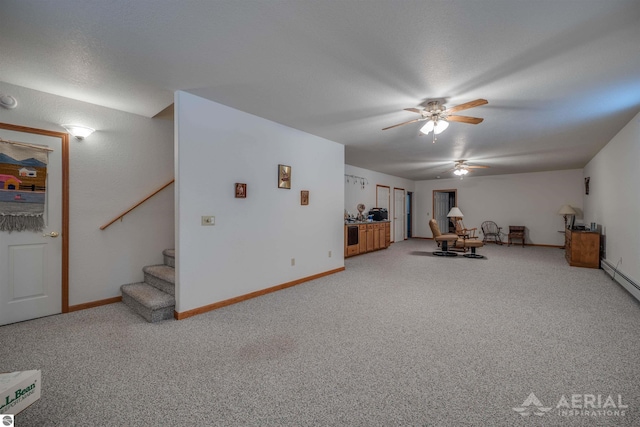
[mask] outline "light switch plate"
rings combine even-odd
[[[204,226],[211,226],[215,225],[215,216],[202,216],[201,219],[201,225]]]

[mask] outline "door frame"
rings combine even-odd
[[[15,125],[4,123],[0,123],[0,129],[19,132],[28,133],[60,138],[62,150],[61,155],[62,169],[61,173],[62,207],[62,223],[61,232],[62,242],[61,291],[61,313],[69,313],[69,134],[67,133]]]

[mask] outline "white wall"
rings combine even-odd
[[[467,228],[477,227],[479,237],[481,222],[488,220],[496,222],[503,232],[508,232],[508,225],[524,225],[527,229],[527,243],[560,246],[564,244],[564,236],[558,230],[563,230],[564,220],[557,212],[565,204],[569,204],[581,213],[582,207],[582,170],[565,170],[558,171],[477,177],[456,178],[422,181],[416,182],[416,191],[419,197],[416,237],[433,237],[427,222],[432,216],[432,190],[457,189],[458,205],[464,215],[464,223]],[[577,221],[583,220],[578,216]]]
[[[173,186],[167,189],[104,231],[98,230],[100,226],[173,178],[173,122],[165,120],[152,119],[0,82],[0,93],[12,95],[18,100],[18,107],[13,110],[0,109],[0,122],[63,132],[62,123],[78,123],[98,129],[95,133],[81,143],[72,137],[70,143],[70,233],[69,304],[73,305],[120,296],[120,285],[143,280],[142,266],[162,263],[162,250],[174,246]]]
[[[176,92],[175,103],[176,127],[176,171],[177,311],[182,312],[327,271],[344,267],[343,252],[344,146],[213,102],[184,92]],[[292,186],[290,190],[277,188],[277,164],[292,166]],[[247,183],[247,199],[234,199],[235,182]],[[201,215],[215,215],[215,226],[201,227]],[[300,206],[300,190],[310,190],[309,206]],[[291,265],[291,258],[295,258],[295,266]]]
[[[365,214],[370,209],[376,206],[376,186],[381,185],[390,187],[390,205],[389,218],[393,221],[394,193],[394,188],[401,188],[408,192],[413,192],[415,187],[414,181],[361,168],[349,165],[344,165],[344,174],[348,175],[352,175],[365,178],[368,182],[364,189],[359,183],[354,183],[352,178],[348,183],[345,176],[344,184],[345,188],[344,207],[351,215],[358,215],[357,205],[361,203],[365,205],[366,209]],[[413,196],[414,210],[414,214],[417,213],[416,208],[417,197],[414,192]],[[394,234],[394,224],[391,225],[392,240],[397,241]],[[412,229],[415,229],[415,214],[414,216]]]
[[[590,177],[590,195],[583,195],[585,223],[596,222],[600,226],[604,241],[605,259],[615,266],[618,264],[618,269],[637,283],[640,283],[640,228],[637,223],[640,216],[640,200],[638,186],[640,182],[640,114],[637,114],[584,168],[584,177]]]

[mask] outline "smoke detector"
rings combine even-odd
[[[17,100],[12,96],[3,94],[0,94],[0,106],[1,106],[8,109],[12,109],[16,108],[17,104]]]

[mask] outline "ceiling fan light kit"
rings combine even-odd
[[[467,160],[456,160],[453,168],[450,169],[446,172],[453,172],[456,176],[460,176],[461,179],[470,172],[471,169],[484,169],[489,168],[489,166],[483,165],[472,165],[468,164]]]
[[[448,128],[450,121],[459,122],[469,124],[480,124],[484,119],[474,117],[454,115],[452,113],[466,109],[488,104],[488,101],[484,99],[477,99],[448,109],[438,101],[430,101],[424,109],[414,108],[406,108],[405,111],[409,111],[415,113],[420,114],[421,118],[412,120],[387,127],[381,130],[386,130],[408,124],[426,120],[427,122],[419,131],[425,135],[433,131],[434,135],[433,142],[436,141],[435,135],[441,133]]]

